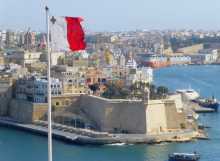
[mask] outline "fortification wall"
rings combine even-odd
[[[31,123],[35,120],[39,120],[46,116],[45,115],[47,111],[47,104],[34,104],[30,102],[26,101],[13,99],[14,100],[11,100],[9,108],[9,117],[10,117],[15,120],[22,123]]]
[[[106,99],[98,97],[85,95],[82,95],[81,98],[80,103],[81,101],[80,108],[94,121],[95,121],[100,131],[109,132],[117,132],[139,133],[146,133],[146,109],[143,103],[144,102],[138,101],[118,100],[114,100]]]
[[[165,108],[166,106],[165,110],[167,123],[167,129],[171,129],[173,130],[177,129],[186,128],[186,123],[185,114],[182,112],[177,112],[177,110],[176,105],[174,100],[172,101],[165,101]]]
[[[152,134],[158,134],[158,133],[166,131],[167,127],[166,106],[165,108],[164,102],[163,102],[160,100],[150,100],[147,106],[147,120],[146,118],[147,126],[147,133]]]

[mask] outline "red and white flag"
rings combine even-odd
[[[85,40],[85,36],[81,23],[83,20],[82,18],[76,17],[52,17],[51,20],[50,28],[51,36],[51,46],[53,51],[70,51],[74,52],[76,51],[85,50],[86,46]]]

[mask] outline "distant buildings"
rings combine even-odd
[[[35,103],[46,103],[47,101],[47,80],[45,77],[39,76],[29,75],[31,76],[26,76],[17,80],[15,86],[15,98],[21,100],[23,100]],[[54,96],[61,95],[63,91],[62,83],[57,79],[52,78],[51,83],[51,92],[52,96]]]
[[[176,65],[187,64],[191,64],[191,57],[190,56],[180,55],[171,55],[173,56],[168,56],[168,60],[170,63],[170,65]]]
[[[219,56],[218,54],[218,50],[208,49],[204,50],[206,49],[202,50],[200,50],[199,53],[198,53],[191,55],[190,55],[192,63],[195,64],[211,64],[217,62]]]
[[[10,30],[9,29],[6,33],[5,44],[7,48],[10,48],[15,46],[16,40],[15,42],[16,38],[15,32],[14,32]]]
[[[52,76],[60,81],[62,88],[62,92],[60,92],[64,94],[81,93],[86,93],[87,88],[86,87],[86,74],[85,76],[86,70],[82,68],[81,69],[77,67],[59,66],[54,66],[52,69]]]
[[[5,64],[5,60],[4,56],[0,51],[0,65],[4,65]]]
[[[141,67],[143,68],[138,68],[130,69],[129,73],[126,78],[126,85],[129,86],[130,86],[135,83],[144,83],[149,84],[153,82],[153,69],[149,67]]]
[[[5,57],[7,61],[7,62],[11,62],[24,66],[28,64],[30,64],[35,63],[40,61],[40,59],[42,52],[33,52],[21,50],[17,50],[15,51],[9,52]]]
[[[150,67],[160,67],[179,64],[187,64],[191,62],[192,57],[181,55],[164,55],[164,50],[169,48],[172,52],[171,46],[169,41],[171,36],[180,38],[190,36],[191,32],[140,31],[132,32],[98,33],[87,35],[87,51],[76,53],[52,52],[51,57],[51,85],[52,103],[54,120],[61,122],[62,118],[67,118],[66,124],[73,125],[73,122],[79,122],[85,128],[88,122],[91,127],[100,131],[118,133],[130,133],[155,134],[166,133],[170,131],[178,131],[187,127],[186,117],[183,111],[177,109],[176,101],[181,102],[180,98],[157,100],[137,100],[129,93],[131,85],[140,83],[147,85],[153,83],[153,69]],[[0,31],[0,46],[3,50],[0,56],[0,115],[9,116],[18,121],[31,123],[35,120],[41,120],[45,118],[47,113],[47,94],[48,84],[46,76],[47,63],[47,56],[45,50],[46,45],[45,34],[31,31],[8,31]],[[128,99],[111,100],[99,97],[108,90],[116,95],[120,93],[119,97],[128,98],[132,96],[132,100]],[[201,51],[198,55],[205,55],[204,62],[214,62],[216,58],[216,51]],[[120,88],[120,91],[112,88]],[[97,96],[88,96],[92,94]]]

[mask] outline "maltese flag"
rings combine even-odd
[[[83,20],[82,18],[76,17],[52,17],[50,22],[51,42],[51,46],[53,51],[71,51],[73,52],[78,51],[85,50],[86,46],[85,40],[85,36],[81,23]]]

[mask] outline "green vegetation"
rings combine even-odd
[[[147,98],[148,92],[150,89],[150,99],[163,99],[167,97],[169,91],[167,87],[162,86],[156,87],[155,85],[147,83],[139,82],[137,82],[133,84],[128,88],[125,88],[122,84],[113,82],[110,82],[105,84],[106,90],[102,93],[102,97],[113,99],[115,98],[120,99],[130,98],[143,99]]]
[[[99,88],[99,84],[98,83],[94,83],[96,84],[89,85],[90,90],[93,91],[93,94],[96,93],[97,90],[98,92]]]
[[[123,87],[120,83],[114,82],[109,82],[105,84],[106,90],[102,93],[102,97],[113,99],[124,99],[128,97],[130,92],[128,89],[124,88]]]

